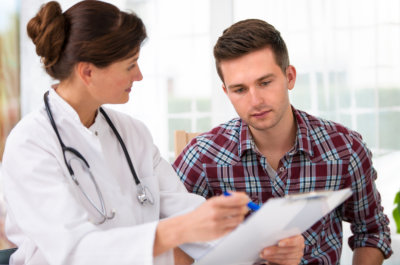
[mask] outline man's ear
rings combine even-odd
[[[288,83],[288,89],[291,90],[293,89],[295,84],[296,78],[296,70],[294,66],[290,65],[289,65],[286,70],[286,76]]]
[[[76,65],[75,69],[77,73],[77,76],[81,79],[84,84],[88,86],[89,85],[92,83],[92,78],[93,64],[86,62],[80,62]]]

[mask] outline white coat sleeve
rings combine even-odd
[[[188,192],[172,167],[167,161],[161,158],[157,148],[154,146],[154,158],[155,172],[159,179],[160,189],[160,207],[161,217],[167,217],[184,213],[193,210],[205,201],[204,197],[194,194]],[[209,251],[215,244],[214,242],[196,243],[189,243],[181,245],[180,248],[196,260]]]
[[[159,182],[160,194],[160,212],[161,218],[163,218],[175,215],[182,213],[187,212],[196,208],[206,200],[203,197],[196,194],[193,194],[188,192],[172,167],[166,160],[161,157],[157,147],[154,146],[153,158],[154,164],[154,170],[155,174],[158,178]]]
[[[35,132],[20,128],[9,136],[3,159],[2,175],[4,179],[4,191],[8,206],[9,222],[7,232],[11,240],[18,241],[17,243],[22,250],[27,243],[33,248],[31,252],[25,249],[24,259],[21,263],[34,264],[35,255],[41,252],[47,263],[56,265],[67,264],[81,265],[94,264],[136,264],[140,265],[153,264],[152,254],[157,221],[135,226],[112,228],[108,230],[102,230],[88,221],[87,212],[74,197],[70,185],[61,169],[58,161],[52,153],[61,152],[60,147],[55,145],[51,146],[41,133],[35,136]]]

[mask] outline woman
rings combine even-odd
[[[186,253],[196,256],[207,248],[207,244],[185,244],[214,240],[231,231],[242,221],[247,211],[248,197],[240,192],[228,197],[215,197],[206,201],[197,195],[189,194],[181,183],[170,165],[162,158],[153,143],[149,132],[144,125],[128,116],[103,107],[103,104],[126,103],[133,83],[143,78],[137,63],[141,45],[146,36],[145,26],[135,14],[122,12],[114,6],[100,1],[81,1],[63,13],[58,3],[53,1],[45,4],[27,26],[28,35],[32,40],[48,74],[60,83],[44,94],[44,106],[27,116],[16,126],[8,137],[3,158],[2,175],[4,183],[4,192],[8,208],[6,230],[9,239],[19,247],[10,260],[12,264],[174,264],[189,264],[194,261]],[[262,258],[284,264],[299,264],[302,254],[305,240],[300,236],[279,241],[279,245],[264,249],[260,254]]]
[[[141,45],[146,36],[145,28],[141,20],[135,14],[122,12],[112,5],[98,1],[82,1],[63,13],[58,2],[48,2],[27,25],[28,35],[32,40],[48,74],[59,81],[59,85],[45,94],[43,107],[23,119],[14,129],[8,138],[3,160],[3,172],[5,196],[8,205],[7,232],[9,239],[19,247],[12,257],[11,264],[173,264],[174,252],[176,260],[185,259],[179,263],[191,263],[189,257],[177,247],[185,243],[213,240],[229,232],[242,221],[246,212],[247,195],[237,193],[230,197],[217,197],[204,203],[201,198],[187,192],[168,163],[161,158],[146,127],[140,122],[120,113],[100,106],[107,103],[124,103],[128,101],[132,83],[143,78],[137,63]]]

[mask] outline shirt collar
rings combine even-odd
[[[300,151],[307,153],[312,157],[314,152],[313,152],[311,143],[310,138],[309,128],[307,127],[307,123],[301,115],[299,111],[292,106],[292,110],[294,115],[297,127],[296,138],[294,148],[288,152],[294,153]],[[258,152],[253,138],[250,132],[248,125],[244,121],[240,119],[239,138],[239,144],[238,151],[240,158],[247,150],[251,150],[255,152]]]
[[[308,129],[307,123],[298,110],[292,106],[292,111],[293,111],[297,126],[297,130],[296,137],[295,145],[293,151],[295,152],[302,151],[309,154],[311,156],[313,156],[314,152],[313,151],[310,136],[309,127]]]
[[[239,127],[240,125],[239,132],[239,145],[238,149],[239,157],[243,157],[241,156],[248,150],[252,150],[257,153],[257,149],[255,145],[254,140],[250,132],[248,125],[241,119],[240,118],[240,122]]]

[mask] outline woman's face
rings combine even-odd
[[[117,104],[126,103],[129,99],[129,95],[131,91],[133,82],[142,80],[143,77],[138,65],[139,51],[131,57],[113,63],[110,65],[104,68],[93,67],[91,73],[91,82],[88,88],[92,96],[100,105],[105,104]]]

